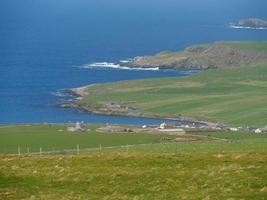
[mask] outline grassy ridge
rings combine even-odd
[[[87,88],[89,95],[85,97],[82,101],[78,102],[79,105],[87,105],[93,107],[98,110],[105,112],[105,103],[112,101],[119,102],[123,105],[136,107],[139,111],[154,115],[175,117],[184,116],[222,122],[229,125],[242,126],[263,126],[267,125],[266,117],[267,113],[267,65],[252,67],[246,67],[228,68],[204,71],[184,78],[168,78],[128,81],[92,86]]]

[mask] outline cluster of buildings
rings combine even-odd
[[[266,132],[267,134],[267,126],[264,128],[254,128],[246,127],[248,128],[240,127],[232,127],[230,128],[225,126],[221,126],[217,124],[212,124],[201,122],[181,123],[183,124],[176,122],[163,122],[157,126],[145,125],[143,125],[141,129],[139,128],[128,128],[117,126],[108,126],[104,128],[100,128],[102,131],[107,132],[138,132],[142,131],[142,132],[146,131],[150,132],[157,131],[155,132],[176,133],[185,133],[185,130],[206,131],[222,131],[243,132],[262,133]],[[68,125],[67,130],[69,132],[86,131],[86,125],[83,121],[79,122],[79,120],[77,123],[71,124]]]
[[[174,129],[191,130],[208,131],[225,130],[225,127],[217,125],[218,124],[209,124],[202,122],[187,122],[183,123],[173,122],[164,122],[159,125],[158,129]]]
[[[79,121],[74,124],[72,124],[67,127],[67,131],[71,132],[82,131],[86,131],[86,127],[84,122],[83,121],[79,122]]]
[[[228,127],[221,125],[213,123],[196,122],[180,124],[176,122],[170,122],[164,123],[166,122],[162,123],[161,123],[158,128],[159,130],[163,130],[168,129],[168,130],[175,129],[187,130],[204,131],[225,131],[242,132],[261,133],[267,132],[267,126],[263,128],[257,128],[245,127],[247,128],[241,127],[235,127],[237,128],[232,127]],[[143,126],[144,129],[147,126]]]
[[[249,132],[258,133],[262,133],[267,132],[267,127],[263,128],[253,128],[249,127],[243,128],[245,127],[240,127],[234,128],[236,127],[232,128],[234,127],[228,129],[231,131],[236,132]]]

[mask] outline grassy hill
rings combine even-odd
[[[127,115],[145,115],[165,117],[180,117],[182,116],[224,123],[228,125],[237,126],[258,126],[262,127],[267,125],[267,64],[253,67],[243,67],[227,68],[205,71],[185,77],[152,79],[129,81],[125,81],[107,84],[96,85],[82,88],[86,93],[82,100],[77,102],[78,107],[88,108],[89,110],[104,113],[113,113]],[[111,108],[107,104],[110,102],[116,102],[120,108]]]

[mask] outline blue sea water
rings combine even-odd
[[[64,122],[82,120],[89,122],[104,123],[128,123],[132,124],[157,123],[159,120],[125,117],[94,115],[70,109],[59,108],[56,104],[61,98],[58,92],[63,89],[98,83],[140,78],[174,76],[184,76],[185,72],[169,71],[137,71],[106,68],[85,68],[79,67],[96,62],[114,62],[130,58],[139,55],[151,55],[163,50],[180,50],[189,45],[207,43],[220,40],[267,40],[267,30],[232,29],[228,27],[228,23],[251,17],[267,18],[267,4],[266,0],[180,0],[62,0],[0,0],[0,7],[0,124],[21,123]]]

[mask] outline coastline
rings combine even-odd
[[[229,93],[226,99],[225,94],[227,92],[225,85],[233,89],[239,91],[235,84],[244,85],[234,74],[239,75],[241,69],[253,75],[250,77],[256,81],[260,78],[257,76],[258,70],[255,71],[251,66],[257,66],[264,71],[264,67],[260,65],[266,63],[267,57],[265,51],[266,43],[250,42],[216,42],[211,44],[191,46],[185,49],[183,53],[163,52],[153,56],[136,57],[129,62],[122,62],[129,65],[138,64],[142,67],[147,67],[151,64],[159,63],[158,66],[163,63],[176,58],[180,62],[181,55],[189,55],[193,58],[199,60],[192,65],[185,65],[190,67],[186,69],[190,71],[193,66],[202,66],[198,63],[204,62],[206,67],[200,67],[198,71],[206,71],[206,72],[188,79],[175,80],[171,78],[162,80],[138,80],[131,82],[119,82],[109,85],[94,84],[66,90],[75,97],[72,102],[60,102],[60,107],[80,110],[94,114],[120,116],[137,117],[168,120],[185,121],[189,123],[202,122],[214,127],[219,126],[228,127],[224,124],[240,126],[253,126],[259,122],[252,124],[245,119],[241,122],[231,122],[236,119],[230,116],[224,117],[219,117],[220,113],[224,114],[225,111],[219,109],[221,105],[225,102],[224,97],[231,105],[231,98],[236,99],[236,97]],[[217,107],[212,107],[203,114],[197,114],[196,110],[206,106],[208,102],[216,104],[213,102],[216,98],[220,100]],[[188,112],[173,112],[169,110],[176,107],[186,108]],[[200,100],[198,98],[202,98],[200,105],[194,106],[190,106],[189,99],[192,105]],[[198,95],[192,98],[189,94],[196,90]],[[214,89],[214,84],[225,93],[221,93]],[[152,111],[153,105],[155,109],[163,107],[163,110]],[[242,100],[243,91],[240,91],[239,99]],[[208,113],[217,112],[217,117]],[[207,91],[202,92],[205,84]],[[211,68],[215,68],[215,70],[206,70]],[[252,102],[257,101],[252,97]],[[181,68],[175,68],[175,70],[181,70]],[[167,99],[171,96],[172,100]],[[233,109],[239,109],[235,106]],[[164,97],[162,100],[160,95]],[[154,101],[156,103],[151,106]],[[251,114],[247,113],[248,117]]]

